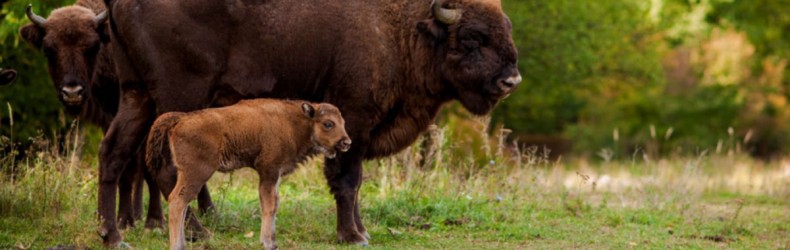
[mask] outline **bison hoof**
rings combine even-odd
[[[110,230],[104,229],[100,233],[104,245],[109,248],[113,248],[120,247],[123,239],[118,230]]]
[[[347,235],[343,236],[343,235],[339,236],[339,239],[338,239],[340,243],[352,244],[360,246],[368,246],[368,241],[365,236],[362,235],[358,233],[354,233],[354,234]]]
[[[128,228],[134,228],[134,221],[132,220],[124,219],[120,219],[118,222],[118,229],[120,230],[124,230]]]
[[[365,239],[369,241],[370,239],[371,241],[371,237],[369,233],[368,232],[364,232],[363,235],[365,238]]]
[[[118,248],[121,249],[134,249],[131,245],[127,243],[122,241],[119,245]]]
[[[187,228],[186,233],[186,239],[191,242],[194,242],[204,240],[209,238],[213,235],[210,231],[203,227],[198,227],[200,228]]]
[[[164,224],[163,219],[160,218],[156,219],[149,218],[148,220],[147,218],[145,225],[145,229],[152,229],[150,230],[157,229],[164,229]]]

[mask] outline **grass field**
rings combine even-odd
[[[649,249],[675,248],[790,249],[790,162],[780,161],[765,163],[726,153],[650,160],[642,156],[608,162],[595,159],[565,159],[550,161],[531,150],[508,152],[493,138],[482,138],[487,142],[468,152],[463,148],[473,144],[438,130],[438,143],[427,164],[421,164],[421,149],[416,146],[390,158],[366,162],[361,196],[363,217],[372,237],[370,249]],[[59,246],[64,247],[101,249],[95,217],[97,184],[96,158],[76,156],[72,149],[62,153],[43,142],[38,153],[21,162],[1,161],[5,170],[0,172],[0,249],[43,249]],[[334,203],[323,179],[320,159],[314,159],[286,178],[280,188],[281,202],[277,223],[277,241],[281,249],[343,249],[359,247],[336,244]],[[209,183],[217,210],[200,218],[213,233],[211,239],[187,245],[194,249],[232,249],[259,248],[258,239],[260,217],[257,196],[257,175],[248,169],[229,174],[216,174]],[[123,232],[126,242],[136,249],[167,249],[167,233],[160,230],[148,231],[138,222],[136,227]]]

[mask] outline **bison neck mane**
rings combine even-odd
[[[81,119],[85,119],[92,123],[101,127],[106,131],[118,110],[120,98],[120,89],[117,77],[114,71],[114,65],[110,53],[110,48],[104,45],[99,52],[91,82],[88,88],[87,99],[78,115]]]
[[[91,10],[96,14],[98,14],[106,10],[105,3],[101,0],[77,0],[75,4],[73,5],[80,6],[81,6]]]
[[[385,7],[385,22],[391,25],[393,36],[392,40],[396,48],[401,61],[399,66],[401,74],[375,93],[387,93],[385,98],[376,98],[390,101],[382,103],[385,111],[371,132],[371,146],[365,158],[376,158],[393,154],[409,146],[433,122],[436,115],[443,104],[453,99],[453,93],[441,82],[439,64],[433,42],[429,41],[417,31],[416,24],[420,21],[431,18],[430,1],[415,1],[401,0],[391,2]]]

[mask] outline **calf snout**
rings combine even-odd
[[[352,142],[350,138],[346,138],[344,139],[339,141],[336,145],[336,149],[337,149],[342,152],[345,152],[349,150]]]

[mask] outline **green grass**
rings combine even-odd
[[[458,146],[442,138],[436,159],[426,166],[419,166],[420,148],[413,147],[394,157],[365,163],[365,180],[361,193],[363,216],[372,238],[368,249],[666,249],[705,249],[722,248],[745,249],[788,249],[790,245],[790,169],[785,162],[763,163],[739,157],[716,155],[708,157],[663,159],[651,162],[591,162],[582,159],[551,162],[528,153],[485,153],[501,150],[486,148],[475,151],[477,155],[460,157]],[[96,159],[78,161],[49,149],[43,151],[23,162],[6,163],[0,174],[0,249],[43,249],[56,246],[101,249],[96,218]],[[283,181],[280,188],[281,204],[277,219],[277,239],[282,249],[354,249],[359,247],[336,244],[334,202],[323,179],[320,159],[305,164]],[[253,171],[246,169],[230,174],[216,174],[209,183],[218,211],[201,217],[202,223],[214,233],[210,239],[188,244],[192,249],[232,249],[259,248],[258,238],[260,217],[257,196],[257,176]],[[167,233],[160,230],[148,231],[138,222],[136,227],[123,232],[125,242],[138,249],[167,249]],[[481,158],[493,160],[487,164],[479,164]]]

